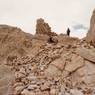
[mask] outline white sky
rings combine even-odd
[[[92,12],[95,7],[95,0],[0,0],[0,24],[7,24],[20,27],[21,28],[26,32],[32,33],[33,34],[35,33],[35,29],[36,19],[39,18],[44,18],[46,22],[48,22],[52,28],[52,30],[58,33],[65,33],[66,30],[68,26],[72,28],[72,26],[78,24],[82,24],[87,27],[89,27],[89,22]],[[86,31],[78,31],[72,30],[72,35],[80,37],[83,37],[85,35]],[[76,33],[77,32],[79,33]]]

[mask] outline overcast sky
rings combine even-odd
[[[71,34],[75,36],[82,37],[84,36],[87,30],[84,28],[83,27],[89,27],[89,22],[93,9],[94,11],[95,5],[95,0],[0,0],[0,24],[7,24],[20,27],[21,28],[26,32],[33,33],[31,34],[35,33],[35,29],[36,19],[39,18],[44,18],[46,22],[48,22],[52,28],[52,30],[58,33],[65,33],[66,30],[68,26],[69,27],[71,28],[72,32]],[[78,24],[80,28],[81,25],[82,27],[83,29],[76,30],[78,29]],[[76,27],[77,25],[77,29],[72,27]]]

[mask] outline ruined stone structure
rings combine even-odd
[[[57,34],[51,31],[51,28],[48,23],[44,22],[44,19],[40,18],[41,19],[37,19],[36,30],[36,34],[45,34],[49,36],[56,36]]]

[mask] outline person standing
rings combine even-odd
[[[70,36],[70,29],[68,27],[67,31],[67,35]]]

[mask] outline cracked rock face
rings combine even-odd
[[[95,46],[95,11],[94,9],[90,22],[90,28],[87,34],[86,41],[89,42]]]

